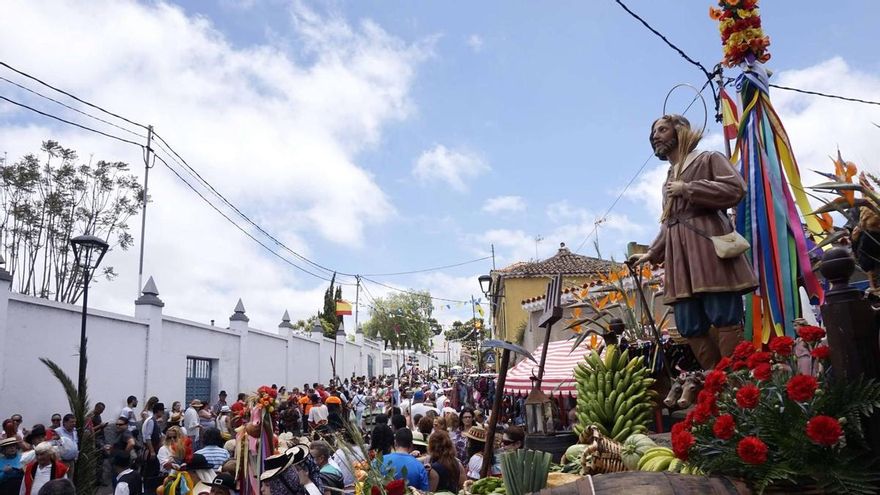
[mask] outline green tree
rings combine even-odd
[[[0,249],[5,252],[6,262],[14,276],[13,287],[20,293],[71,303],[78,301],[82,294],[82,274],[74,259],[69,244],[70,238],[83,234],[90,234],[102,238],[112,246],[126,250],[134,243],[127,224],[129,219],[138,213],[144,200],[143,191],[136,176],[130,173],[127,163],[100,161],[82,164],[74,150],[63,147],[55,141],[43,141],[39,154],[28,154],[13,163],[0,162]],[[92,285],[99,277],[109,281],[117,275],[113,267],[105,264],[101,271],[93,275]]]
[[[319,317],[324,328],[324,335],[329,338],[334,338],[339,326],[339,318],[336,314],[336,303],[337,297],[341,298],[341,286],[337,287],[335,284],[335,272],[325,293],[323,311],[319,313]]]
[[[445,338],[449,341],[460,341],[463,348],[471,355],[475,357],[479,369],[482,362],[482,351],[479,347],[486,334],[485,321],[481,318],[477,318],[468,320],[464,322],[460,321],[453,322],[450,329],[445,332]]]
[[[372,338],[380,337],[384,340],[394,349],[399,349],[403,348],[426,352],[430,349],[430,338],[439,333],[439,324],[431,318],[433,308],[430,292],[418,292],[396,293],[383,298],[376,298],[371,312],[371,318],[363,325],[365,336]]]

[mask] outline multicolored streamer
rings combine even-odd
[[[738,128],[736,149],[732,160],[739,168],[747,184],[747,195],[737,208],[737,229],[751,244],[750,254],[752,266],[759,279],[759,290],[746,298],[746,337],[758,345],[765,344],[774,336],[788,335],[795,336],[793,320],[802,314],[799,289],[803,285],[813,304],[820,304],[824,297],[823,290],[811,267],[808,255],[807,240],[801,218],[805,218],[807,229],[818,235],[823,231],[816,217],[809,214],[812,210],[802,185],[799,170],[786,132],[770,101],[767,72],[759,61],[746,64],[736,83],[737,90],[744,105],[742,119]]]

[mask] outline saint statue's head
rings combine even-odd
[[[674,162],[681,160],[696,148],[702,137],[702,132],[693,130],[688,119],[681,115],[675,114],[669,114],[661,117],[652,123],[649,140],[656,156],[662,160],[668,160]]]

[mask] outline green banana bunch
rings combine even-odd
[[[679,468],[681,461],[676,458],[672,450],[666,447],[654,447],[646,451],[639,461],[638,468],[641,471],[650,471],[657,472],[671,470],[670,468]]]
[[[576,387],[578,393],[576,411],[578,421],[573,430],[579,435],[588,425],[595,425],[603,435],[621,443],[632,433],[644,433],[647,429],[647,424],[652,417],[655,405],[656,393],[649,389],[654,382],[644,364],[644,358],[640,356],[630,359],[628,351],[620,352],[616,345],[610,345],[606,348],[604,360],[595,351],[587,354],[584,361],[576,366],[574,371]]]
[[[486,495],[493,492],[498,489],[504,490],[502,478],[488,477],[487,478],[483,478],[475,482],[470,489],[471,493],[478,495]]]

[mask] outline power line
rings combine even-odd
[[[65,95],[81,103],[122,120],[129,123],[140,127],[147,131],[148,126],[135,122],[103,108],[99,106],[84,100],[68,92],[51,85],[34,76],[17,69],[2,61],[0,61],[0,65],[9,69],[18,74],[34,81],[55,91]]]
[[[628,7],[620,0],[614,0],[617,4],[627,12],[631,16],[637,20],[645,27],[662,40],[666,44],[680,55],[684,59],[701,70],[707,79],[711,80],[714,74],[708,70],[698,61],[692,58],[680,48],[673,43],[664,35],[653,27],[646,21]]]
[[[94,133],[142,148],[145,148],[142,144],[117,136],[77,123],[59,117],[39,110],[19,102],[10,99],[4,96],[0,95],[0,99],[4,100],[10,103],[44,116]]]
[[[492,256],[485,256],[485,257],[448,265],[416,270],[400,272],[390,273],[366,274],[359,274],[363,277],[370,276],[374,277],[381,276],[391,276],[415,274],[420,273],[436,271],[451,268],[462,266],[469,264],[487,260],[492,258]]]
[[[21,89],[28,92],[64,107],[68,109],[100,122],[114,127],[128,133],[141,138],[146,139],[145,135],[133,131],[88,113],[66,104],[60,101],[45,95],[27,87],[1,76],[0,75],[0,80],[4,81]]]
[[[640,175],[651,159],[655,155],[652,151],[636,172],[630,179],[605,212],[594,224],[592,231],[586,236],[575,251],[578,254],[584,245],[593,235],[597,233],[599,225],[606,220],[608,215],[615,206],[630,187]],[[697,100],[710,82],[707,80],[698,93],[692,100],[682,113],[683,116],[693,105]]]
[[[206,197],[189,182],[185,179],[162,157],[156,154],[156,158],[160,161],[176,176],[213,209],[244,234],[262,247],[267,251],[284,262],[305,273],[324,281],[329,282],[331,279],[322,276],[305,269],[279,254],[274,250],[262,242],[233,220]],[[340,285],[348,285],[341,282]]]
[[[416,295],[426,295],[423,293],[417,292],[410,290],[402,289],[388,285],[366,277],[362,276],[361,277],[362,280],[366,280],[383,287],[396,291],[409,294]],[[467,301],[450,299],[431,296],[429,293],[428,297],[433,300],[437,300],[441,301],[457,303],[471,303],[471,301]]]
[[[880,102],[876,101],[866,100],[858,98],[848,97],[814,91],[806,90],[790,87],[773,84],[768,85],[777,89],[778,89],[796,92],[804,94],[818,96],[828,98],[837,99],[845,101],[861,103],[880,106]]]

